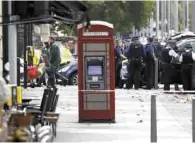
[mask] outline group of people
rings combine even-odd
[[[165,47],[165,48],[162,49],[161,56],[161,60],[163,67],[163,71],[164,77],[163,75],[164,83],[164,90],[170,90],[170,88],[171,78],[174,73],[173,74],[173,70],[172,66],[180,64],[181,66],[180,70],[181,80],[183,85],[183,89],[186,90],[191,90],[193,89],[192,82],[192,77],[193,73],[192,72],[193,68],[193,64],[195,60],[195,53],[193,52],[192,45],[189,43],[184,46],[185,50],[184,48],[185,51],[180,54],[180,55],[174,51],[177,49],[176,44],[177,43],[173,40],[170,40]],[[176,86],[175,88],[177,88]]]
[[[126,87],[126,89],[130,89],[133,88],[133,84],[135,89],[139,89],[140,87],[140,79],[142,67],[144,66],[144,72],[146,79],[146,85],[145,89],[152,89],[154,86],[154,80],[155,68],[156,64],[159,60],[162,66],[162,77],[164,85],[164,90],[170,90],[170,84],[172,83],[171,79],[173,72],[173,65],[181,65],[181,69],[180,73],[184,91],[185,90],[191,90],[192,88],[192,69],[195,58],[195,54],[192,50],[192,45],[189,44],[185,45],[185,51],[180,55],[175,52],[176,46],[176,42],[174,41],[168,41],[168,42],[163,48],[159,50],[154,42],[152,37],[148,37],[147,40],[147,44],[143,46],[140,42],[139,37],[133,37],[130,45],[125,46],[120,39],[116,40],[115,52],[116,80],[116,87],[118,87],[120,82],[120,70],[122,66],[121,61],[126,60],[128,60],[127,68],[128,70],[128,77]],[[179,90],[178,86],[179,85],[175,84],[175,90]]]

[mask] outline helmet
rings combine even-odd
[[[120,39],[116,39],[116,45],[119,45],[120,41],[121,42],[123,41]]]
[[[192,45],[189,43],[185,45],[185,48],[188,49],[192,49]]]
[[[167,46],[168,44],[171,48],[176,49],[176,40],[168,40],[167,42]]]
[[[135,41],[139,40],[139,36],[134,36],[133,38],[132,36],[132,41]]]
[[[153,42],[153,38],[151,37],[147,37],[147,39],[149,42]]]

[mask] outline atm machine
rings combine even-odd
[[[90,21],[91,25],[89,30],[85,33],[84,26],[80,26],[78,29],[79,33],[78,38],[78,85],[79,91],[78,89],[79,107],[79,122],[88,121],[102,121],[115,122],[115,81],[114,48],[113,29],[113,25],[105,22],[99,21]]]
[[[86,56],[85,58],[85,62],[86,72],[85,70],[86,75],[87,75],[85,80],[86,90],[98,90],[96,89],[100,90],[104,90],[105,88],[105,72],[104,68],[105,64],[105,57],[103,56]]]

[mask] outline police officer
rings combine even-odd
[[[128,70],[129,74],[127,82],[127,84],[126,88],[128,89],[132,88],[134,82],[134,88],[137,90],[140,86],[140,76],[143,59],[145,58],[145,51],[143,45],[140,43],[139,38],[140,37],[133,37],[132,40],[132,42],[129,47],[126,54],[128,59]]]
[[[123,52],[122,43],[123,42],[119,39],[116,40],[115,55],[115,68],[116,66],[115,72],[116,70],[115,75],[115,79],[116,87],[119,87],[120,79],[120,72],[122,65],[122,61],[126,59],[128,59],[124,56]]]
[[[192,79],[192,66],[195,60],[195,53],[193,52],[192,51],[192,46],[191,44],[187,44],[185,47],[185,52],[181,54],[180,58],[179,59],[180,63],[181,61],[181,77],[184,91],[185,90],[191,90],[192,86],[191,87]]]
[[[160,42],[159,43],[157,38],[154,38],[153,43],[156,48],[156,53],[155,53],[157,58],[160,58],[161,47]]]
[[[147,43],[145,47],[146,53],[146,57],[145,61],[146,65],[146,78],[147,80],[146,89],[151,89],[154,85],[154,73],[155,63],[157,59],[156,60],[155,49],[156,51],[155,47],[156,48],[153,44],[152,41],[153,43],[153,38],[149,37],[147,39]]]
[[[172,75],[173,72],[171,71],[173,70],[172,67],[173,66],[172,63],[171,64],[173,58],[176,58],[174,59],[179,60],[179,55],[173,50],[175,43],[175,41],[168,41],[167,45],[161,50],[161,57],[163,72],[163,77],[162,77],[164,84],[164,90],[170,90],[171,79]]]

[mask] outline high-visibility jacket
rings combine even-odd
[[[61,64],[66,63],[69,61],[70,61],[71,57],[72,59],[72,54],[69,49],[69,48],[64,47],[61,52],[62,52],[61,55]]]
[[[38,66],[40,57],[41,57],[41,50],[39,50],[35,49],[34,51],[33,64],[34,66]]]

